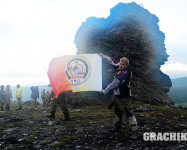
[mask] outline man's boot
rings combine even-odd
[[[114,129],[108,131],[111,132],[120,132],[121,126],[122,121],[116,121],[114,124]]]
[[[46,117],[53,119],[54,121],[55,117],[55,111],[51,112],[51,115]]]
[[[19,108],[15,110],[22,110],[22,106],[18,106],[20,107]]]
[[[63,109],[64,119],[61,120],[63,121],[70,121],[70,115],[68,109]]]
[[[21,107],[20,105],[19,110],[22,110],[22,106]]]
[[[139,127],[136,120],[135,116],[130,116],[132,117],[128,117],[130,126],[131,128],[132,133],[133,132],[137,131]]]

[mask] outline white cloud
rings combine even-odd
[[[4,34],[0,34],[0,48],[1,52],[0,59],[0,68],[1,72],[0,77],[1,84],[6,84],[7,82],[10,84],[17,84],[14,82],[22,82],[23,84],[34,83],[48,82],[47,73],[48,65],[51,59],[58,56],[76,53],[76,48],[73,42],[76,29],[71,29],[74,25],[69,23],[67,11],[65,5],[62,3],[47,3],[44,1],[27,1],[21,0],[15,1],[11,1],[6,1],[0,2],[0,27],[3,27],[0,30]]]
[[[171,76],[169,77],[173,79],[176,78],[183,77],[187,76],[187,64],[184,64],[176,62],[172,61],[174,62],[169,63],[171,62],[164,64],[166,65],[162,65],[161,68],[162,72],[163,72],[169,76]]]
[[[162,71],[187,71],[187,64],[183,64],[175,62],[171,62],[171,63],[161,66]]]
[[[45,82],[48,83],[47,73],[48,65],[51,59],[58,56],[76,53],[76,47],[74,43],[74,37],[78,28],[87,18],[92,16],[101,17],[107,17],[110,13],[110,9],[120,2],[128,3],[134,1],[132,0],[73,0],[69,1],[65,0],[15,0],[0,1],[0,71],[1,69],[0,78],[0,84],[18,84],[16,83],[25,84]],[[179,56],[183,62],[187,58],[182,55],[186,47],[187,34],[186,25],[187,27],[186,8],[187,2],[184,0],[175,1],[177,0],[134,0],[139,4],[143,5],[144,8],[149,10],[152,13],[157,15],[160,20],[159,24],[161,29],[166,35],[166,46],[168,54],[172,56],[170,62],[174,59],[179,61]],[[165,65],[164,68],[170,68],[170,65]]]

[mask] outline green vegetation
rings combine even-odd
[[[59,142],[57,141],[51,144],[51,147],[54,148],[60,147],[63,148],[61,147],[65,148],[69,148],[73,147],[72,143],[74,143],[72,142],[80,138],[80,136],[65,136],[63,133],[61,139]]]
[[[39,144],[42,145],[44,146],[50,144],[50,141],[46,140],[43,141]]]
[[[30,150],[34,149],[34,148],[33,144],[27,144],[25,147],[25,149]]]
[[[11,101],[10,108],[10,110],[13,110],[18,109],[18,102],[16,101]],[[31,106],[25,105],[23,103],[22,108],[23,109],[29,108],[30,110]],[[40,108],[43,107],[41,104],[36,106]]]
[[[14,148],[10,147],[8,147],[7,150],[14,150]]]
[[[2,127],[0,127],[0,137],[6,134],[7,133],[3,131],[6,130]]]
[[[38,138],[34,136],[30,136],[28,137],[24,140],[28,143],[31,143],[35,141],[35,139],[36,139]]]
[[[62,137],[61,141],[65,143],[71,143],[71,142],[80,138],[80,136],[62,136]]]
[[[64,142],[55,142],[50,146],[53,148],[62,147],[64,144]]]
[[[117,138],[119,143],[123,143],[126,138],[131,136],[132,134],[130,131],[130,126],[125,118],[125,116],[122,131],[126,134],[120,134],[122,137],[122,139],[115,134],[110,134],[113,136],[112,138],[107,136],[108,134],[107,130],[113,128],[114,113],[113,110],[107,110],[107,104],[100,105],[94,104],[94,102],[92,106],[84,106],[74,109],[70,109],[70,113],[72,121],[64,122],[60,120],[64,117],[63,116],[62,112],[57,111],[55,120],[53,125],[49,125],[50,118],[44,117],[43,109],[31,109],[30,110],[31,106],[24,107],[23,111],[16,111],[17,106],[17,102],[12,103],[11,111],[7,111],[3,117],[9,117],[7,113],[11,116],[14,113],[13,117],[10,117],[10,121],[2,123],[0,127],[0,136],[4,136],[6,138],[2,140],[5,144],[0,147],[7,148],[7,147],[17,149],[21,147],[25,149],[37,149],[36,146],[41,146],[40,149],[46,149],[44,148],[55,149],[76,149],[77,145],[83,148],[85,143],[86,142],[94,148],[92,149],[97,149],[97,147],[91,143],[96,142],[112,143],[112,140]],[[140,111],[134,113],[142,128],[138,131],[141,137],[139,145],[144,144],[144,141],[141,141],[143,132],[172,131],[181,132],[185,127],[187,113],[186,109],[171,108],[163,105],[154,105],[136,102],[133,102],[133,106],[140,108],[149,108],[153,111],[144,112]],[[88,141],[85,137],[85,133],[90,136]],[[13,130],[5,131],[10,128],[13,128]],[[101,149],[105,148],[100,145]],[[114,147],[111,146],[111,149],[115,147],[113,144]],[[15,114],[16,118],[13,118]],[[129,142],[133,141],[126,141]]]

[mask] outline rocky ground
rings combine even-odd
[[[171,108],[164,106],[155,106],[147,104],[134,103],[134,113],[138,121],[140,127],[137,136],[131,136],[133,135],[129,128],[127,121],[124,116],[123,126],[120,133],[109,132],[108,130],[113,128],[114,115],[113,111],[107,109],[106,104],[99,104],[101,105],[94,104],[91,106],[85,106],[77,108],[70,108],[70,112],[72,121],[65,122],[60,120],[64,117],[59,109],[55,121],[53,121],[46,117],[49,113],[49,108],[42,108],[41,106],[33,109],[28,107],[22,110],[0,111],[0,149],[15,150],[35,149],[39,150],[68,149],[117,149],[137,150],[162,149],[186,149],[187,145],[186,141],[143,141],[143,132],[187,132],[187,109],[177,108]]]

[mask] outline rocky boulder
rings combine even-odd
[[[120,3],[114,7],[110,10],[110,14],[107,18],[103,18],[89,17],[79,28],[75,36],[75,42],[77,49],[77,54],[81,54],[85,53],[89,54],[96,53],[100,52],[110,56],[119,62],[120,57],[126,56],[130,61],[130,66],[133,73],[133,77],[131,85],[132,89],[132,93],[135,99],[152,103],[173,104],[172,100],[167,95],[172,85],[171,81],[168,75],[164,74],[160,69],[161,65],[162,65],[167,61],[168,57],[164,43],[165,37],[164,33],[160,30],[158,24],[159,20],[156,15],[152,14],[147,10],[133,2],[128,4]],[[111,82],[115,72],[116,71],[103,60],[103,89]]]

